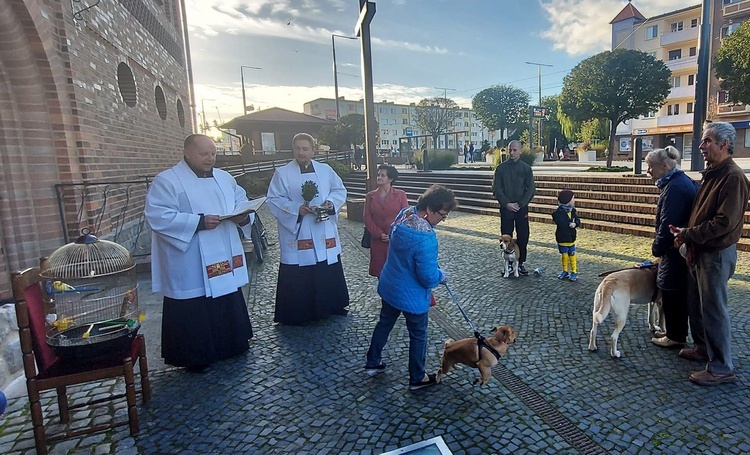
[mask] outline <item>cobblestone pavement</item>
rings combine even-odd
[[[367,276],[368,252],[358,247],[363,225],[342,218],[343,263],[351,295],[350,315],[339,316],[305,327],[285,327],[272,324],[278,250],[272,247],[265,263],[256,270],[248,300],[255,333],[248,354],[214,365],[202,376],[163,366],[158,351],[160,296],[151,294],[146,281],[140,294],[150,316],[144,329],[148,340],[153,391],[152,401],[140,407],[141,433],[133,438],[124,426],[106,433],[52,444],[52,453],[97,454],[232,453],[267,454],[376,454],[440,435],[455,454],[613,453],[638,454],[749,453],[750,445],[748,350],[749,340],[750,255],[741,252],[738,269],[730,287],[738,383],[704,389],[687,381],[690,372],[703,366],[677,358],[676,352],[651,345],[643,306],[633,306],[620,340],[623,358],[614,360],[608,354],[612,315],[601,326],[596,354],[586,350],[593,298],[599,272],[627,266],[649,257],[649,239],[592,231],[580,230],[578,246],[580,277],[577,283],[557,281],[559,262],[551,225],[532,224],[528,268],[542,267],[543,275],[504,279],[498,274],[498,217],[453,213],[439,228],[440,260],[464,309],[482,333],[501,322],[513,325],[521,335],[495,369],[495,377],[483,388],[471,386],[478,371],[464,367],[451,372],[439,386],[415,392],[407,391],[407,333],[403,322],[398,322],[384,352],[387,372],[371,379],[363,373],[364,358],[380,306],[374,278]],[[443,287],[436,290],[438,306],[431,310],[427,369],[437,370],[443,342],[449,337],[470,336],[469,327]],[[0,453],[34,453],[27,401],[14,397],[0,426]],[[73,422],[108,420],[111,409],[102,407],[93,412],[74,412]],[[75,390],[74,397],[101,395],[102,387]],[[47,413],[56,412],[53,393],[42,395]],[[271,242],[276,242],[275,224],[266,212],[266,224]],[[119,421],[127,418],[123,402],[113,408]],[[120,381],[110,381],[106,390],[123,389]]]

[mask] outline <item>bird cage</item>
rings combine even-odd
[[[143,318],[138,306],[138,292],[134,261],[127,249],[116,243],[99,239],[91,234],[88,229],[83,229],[82,234],[77,240],[58,249],[47,259],[42,261],[41,273],[45,303],[47,343],[59,357],[76,361],[95,361],[123,352],[128,348],[139,329]]]

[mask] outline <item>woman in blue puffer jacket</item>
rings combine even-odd
[[[409,356],[409,390],[416,390],[436,384],[435,375],[425,374],[428,317],[432,288],[446,281],[445,273],[438,267],[438,244],[434,228],[458,205],[451,190],[440,185],[433,185],[420,197],[416,207],[406,207],[399,213],[391,226],[388,256],[380,276],[378,292],[382,300],[380,318],[373,332],[365,368],[366,373],[372,376],[385,371],[386,366],[382,361],[382,352],[391,331],[400,314],[404,315],[410,339]]]

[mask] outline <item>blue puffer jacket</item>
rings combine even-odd
[[[396,217],[396,221],[391,229],[388,256],[385,264],[382,270],[378,287],[378,292],[382,299],[392,306],[402,311],[414,314],[422,314],[429,311],[431,289],[439,285],[444,278],[444,274],[438,267],[438,244],[435,232],[428,222],[414,214],[406,215],[403,220],[398,220],[408,211],[416,212],[415,207],[407,207]]]
[[[687,274],[687,265],[685,260],[674,246],[674,237],[669,228],[670,224],[677,227],[683,227],[687,225],[697,190],[697,184],[680,169],[675,169],[655,183],[662,190],[657,204],[656,225],[656,234],[652,247],[652,255],[661,258],[657,275],[657,284],[660,288],[670,290],[685,286],[685,281]]]

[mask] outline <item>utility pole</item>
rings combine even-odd
[[[332,42],[333,62],[334,87],[335,91],[336,118],[337,123],[340,116],[339,100],[338,89],[337,68],[335,46],[335,37],[338,37],[352,40],[356,40],[358,37],[352,37],[344,35],[332,34],[331,38]]]
[[[257,67],[241,65],[241,79],[242,91],[243,111],[243,115],[247,115],[247,109],[246,96],[244,80],[244,71],[242,71],[246,68],[251,69],[260,70],[263,68]]]
[[[447,122],[447,91],[453,91],[457,90],[453,88],[437,87],[433,87],[436,89],[445,91],[444,92],[444,100],[443,113],[445,114],[443,120]],[[448,146],[447,141],[447,135],[445,135],[445,148],[447,149]],[[435,148],[439,148],[439,144],[435,144]],[[447,124],[446,126],[446,133],[447,131]]]
[[[697,63],[698,67],[695,88],[695,106],[693,116],[693,135],[691,151],[691,171],[700,171],[704,169],[704,163],[699,148],[702,136],[703,124],[707,116],[708,86],[709,74],[710,70],[709,61],[711,49],[711,28],[710,24],[711,8],[712,1],[708,0],[702,0],[702,18],[699,38],[698,55]]]
[[[554,65],[539,63],[530,62],[526,61],[525,64],[536,65],[538,69],[538,106],[541,107],[542,105],[542,78],[541,67],[551,67]],[[542,121],[541,117],[538,121],[539,130],[538,133],[538,145],[541,146],[542,132]],[[531,136],[530,134],[530,150],[531,148]]]
[[[355,29],[355,35],[360,38],[361,50],[361,69],[363,77],[365,133],[365,146],[367,166],[367,187],[368,191],[376,188],[376,179],[377,173],[376,169],[377,153],[376,134],[373,86],[370,29],[370,24],[376,12],[376,3],[365,0],[359,0],[360,8],[360,14]]]

